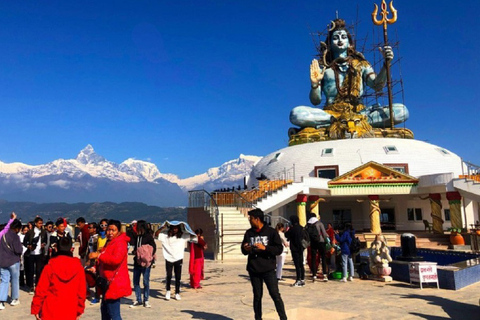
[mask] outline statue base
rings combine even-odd
[[[302,128],[291,128],[288,130],[289,140],[289,146],[301,144],[321,141],[334,140],[338,140],[330,137],[329,132],[329,128],[320,128],[316,129],[311,127],[300,129]],[[414,135],[412,131],[408,129],[404,128],[385,129],[379,128],[373,128],[374,136],[376,138],[392,138],[413,139]]]
[[[381,282],[392,282],[393,280],[394,279],[390,276],[383,276],[375,275],[371,275],[370,274],[369,279],[374,280]]]

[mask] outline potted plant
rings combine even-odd
[[[465,245],[465,242],[463,236],[461,235],[462,229],[460,228],[454,228],[452,227],[447,230],[451,232],[450,237],[450,241],[452,245]]]

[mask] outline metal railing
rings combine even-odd
[[[188,204],[190,208],[202,208],[206,211],[210,213],[210,217],[214,220],[215,226],[215,244],[214,255],[216,260],[219,252],[220,242],[220,238],[222,235],[220,231],[219,210],[217,203],[212,195],[203,189],[201,190],[195,190],[189,191],[189,204]]]
[[[473,164],[469,162],[461,160],[463,164],[462,169],[462,173],[464,173],[460,177],[465,179],[466,180],[473,180],[476,182],[480,182],[480,166]],[[464,171],[465,167],[466,167],[467,172]]]

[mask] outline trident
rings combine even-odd
[[[379,20],[377,18],[378,8],[377,4],[374,4],[375,8],[372,14],[372,20],[375,25],[379,26],[383,24],[383,28],[384,40],[385,45],[388,45],[387,24],[394,24],[397,20],[397,10],[393,6],[393,0],[390,2],[389,6],[392,13],[392,17],[388,18],[389,13],[387,10],[387,5],[385,1],[386,0],[382,0],[382,5],[381,3],[382,10],[379,14],[383,17]],[[393,107],[392,98],[391,76],[390,71],[390,61],[386,61],[385,64],[386,68],[387,80],[388,96],[390,116],[390,123],[391,129],[394,129]]]

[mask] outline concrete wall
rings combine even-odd
[[[198,228],[202,229],[204,233],[204,238],[207,243],[207,250],[205,250],[205,255],[212,257],[216,249],[215,238],[215,225],[213,220],[210,216],[210,213],[206,211],[201,208],[188,208],[187,213],[187,221],[194,232]]]

